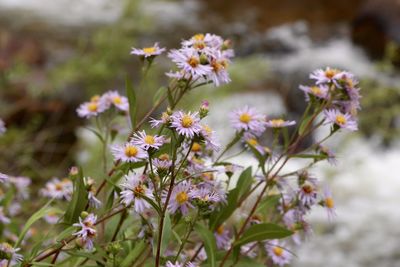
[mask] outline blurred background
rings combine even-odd
[[[96,175],[98,158],[92,152],[99,149],[94,136],[81,127],[87,122],[78,118],[75,111],[79,104],[95,94],[100,94],[108,90],[118,90],[124,94],[124,81],[127,73],[135,83],[139,83],[140,61],[129,54],[131,48],[151,45],[158,40],[162,47],[177,48],[182,38],[186,39],[196,33],[215,33],[233,41],[236,57],[230,69],[232,84],[219,88],[205,88],[186,97],[185,105],[197,108],[202,98],[211,101],[211,123],[222,138],[228,126],[226,115],[230,109],[245,105],[252,105],[269,114],[289,113],[288,118],[297,118],[304,108],[304,98],[297,85],[308,83],[308,74],[316,68],[328,66],[346,69],[356,74],[360,79],[363,97],[360,115],[360,132],[350,135],[345,134],[329,143],[338,153],[339,164],[335,168],[324,164],[313,171],[321,177],[328,180],[336,198],[338,218],[329,224],[323,209],[310,215],[315,234],[298,250],[292,266],[324,267],[389,267],[400,266],[400,211],[400,64],[400,0],[340,0],[332,1],[310,0],[192,0],[188,1],[108,0],[0,0],[0,117],[5,121],[8,131],[0,140],[0,171],[9,174],[30,176],[33,180],[33,187],[39,187],[53,176],[64,177],[71,165],[80,164],[90,175]],[[160,57],[151,72],[152,80],[145,83],[146,93],[139,95],[139,111],[143,114],[152,106],[152,96],[167,80],[164,74],[173,65],[164,57]]]

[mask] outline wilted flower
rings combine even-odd
[[[138,213],[143,213],[147,209],[152,206],[142,197],[144,196],[148,198],[153,198],[152,191],[145,185],[143,180],[144,176],[136,174],[131,175],[125,175],[125,181],[121,184],[122,190],[120,194],[121,196],[121,202],[128,206],[132,204],[134,205],[134,210]]]
[[[185,113],[182,111],[178,111],[173,113],[171,117],[172,121],[171,123],[171,127],[175,128],[178,133],[179,134],[189,138],[193,138],[194,136],[199,134],[202,129],[201,125],[199,124],[200,120],[200,119],[197,112],[191,113],[192,112]]]
[[[324,110],[324,114],[328,122],[333,123],[341,128],[350,130],[351,131],[355,131],[358,129],[357,124],[357,122],[353,119],[351,115],[347,113],[342,113],[338,110],[334,109],[326,109],[328,110]]]
[[[163,112],[160,119],[158,120],[153,118],[150,120],[150,124],[152,128],[157,128],[161,126],[162,125],[166,125],[168,124],[170,119],[170,115],[166,112]]]
[[[309,181],[304,182],[299,189],[298,194],[299,199],[303,206],[309,207],[314,204],[316,203],[317,197],[317,188],[315,184]]]
[[[82,228],[77,232],[73,233],[73,235],[77,236],[82,242],[83,247],[89,251],[93,249],[93,240],[96,236],[97,232],[95,228],[96,220],[97,222],[97,216],[92,213],[89,213],[83,220],[80,216],[79,219],[79,223],[76,223],[72,225],[74,226]]]
[[[153,135],[147,135],[145,131],[141,131],[139,132],[134,134],[131,143],[145,150],[149,150],[150,148],[157,149],[158,149],[164,144],[164,140],[165,140],[163,136]]]
[[[131,54],[141,56],[145,57],[143,58],[153,57],[159,55],[167,49],[163,48],[160,48],[157,42],[152,46],[150,47],[145,47],[141,49],[136,48],[132,48],[130,55]]]
[[[113,155],[116,160],[120,160],[123,162],[138,162],[143,160],[147,158],[147,153],[142,149],[136,145],[135,146],[132,142],[128,142],[123,145],[115,145],[111,146],[111,151]]]

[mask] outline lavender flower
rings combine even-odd
[[[182,264],[178,262],[173,263],[170,261],[168,261],[165,266],[166,267],[184,267],[183,264]]]
[[[327,211],[329,221],[330,220],[332,220],[336,215],[335,206],[333,198],[332,193],[328,186],[325,186],[324,189],[324,195],[323,204],[325,207]]]
[[[0,183],[4,183],[8,182],[10,178],[9,177],[9,176],[0,172]]]
[[[306,96],[306,101],[309,101],[309,95],[312,95],[318,98],[323,99],[328,99],[329,95],[329,87],[323,84],[322,85],[306,86],[301,85],[299,86],[300,90],[304,91],[304,92]]]
[[[220,225],[216,230],[214,233],[214,237],[215,236],[218,249],[222,249],[226,250],[229,249],[231,243],[231,239],[229,233],[229,231],[222,225]]]
[[[212,59],[211,60],[210,65],[212,69],[211,73],[209,75],[209,79],[211,79],[215,85],[215,86],[219,86],[222,84],[226,84],[230,82],[231,80],[227,71],[228,64],[229,60],[221,55],[223,54],[221,53],[217,53],[217,57]]]
[[[147,158],[148,154],[139,147],[135,145],[131,142],[129,142],[122,145],[114,145],[111,147],[111,151],[113,155],[116,160],[120,160],[123,162],[138,162],[143,160]]]
[[[129,111],[129,103],[127,97],[123,96],[122,96],[116,91],[109,91],[102,96],[104,99],[108,104],[108,105],[112,104],[118,109],[122,111]]]
[[[93,239],[96,237],[97,233],[95,226],[97,220],[97,216],[92,213],[90,213],[82,220],[81,216],[80,218],[79,216],[79,223],[76,223],[72,225],[74,226],[82,228],[77,232],[73,233],[73,235],[77,236],[82,242],[83,247],[88,250],[91,251],[93,248]]]
[[[52,180],[46,183],[45,187],[41,191],[42,195],[46,197],[58,199],[71,200],[73,189],[73,185],[71,181],[70,180],[66,178],[62,180],[60,180],[57,178],[53,178]]]
[[[163,48],[160,48],[157,42],[152,46],[150,47],[145,47],[141,49],[136,48],[132,48],[130,55],[131,54],[141,56],[142,56],[145,58],[153,57],[161,54],[167,49]]]
[[[86,102],[80,105],[77,109],[78,116],[84,118],[90,118],[98,115],[103,112],[108,108],[107,104],[103,101],[99,100],[96,99],[89,102]]]
[[[157,128],[161,126],[162,125],[166,125],[168,124],[170,120],[170,116],[167,112],[163,112],[160,119],[158,120],[153,118],[150,120],[150,124],[152,128]]]
[[[298,192],[298,196],[301,203],[303,205],[306,207],[309,207],[316,203],[317,197],[317,189],[315,184],[309,181],[307,181],[299,188]]]
[[[133,204],[135,212],[139,213],[143,213],[147,209],[152,206],[141,196],[149,197],[148,198],[152,199],[153,197],[152,191],[144,185],[144,176],[136,174],[132,175],[125,175],[125,181],[121,184],[122,190],[120,194],[121,196],[121,202],[128,206]]]
[[[289,252],[284,249],[283,246],[285,245],[284,243],[280,244],[277,240],[273,240],[269,242],[265,244],[265,246],[267,253],[271,259],[273,263],[277,265],[282,267],[283,266],[290,263],[292,256]]]
[[[190,74],[194,79],[200,78],[200,77],[209,75],[212,71],[212,67],[209,65],[205,65],[201,64],[200,56],[196,50],[192,48],[185,48],[178,50],[174,49],[169,52],[168,56],[178,67],[180,69],[186,74]]]
[[[230,117],[233,128],[239,131],[248,131],[253,134],[257,136],[261,135],[265,130],[265,116],[259,113],[253,108],[246,106],[245,107],[235,110],[230,114]]]
[[[6,131],[6,129],[4,121],[1,119],[0,120],[0,136],[4,134]]]
[[[342,73],[340,70],[336,69],[332,69],[328,67],[325,70],[319,69],[310,74],[310,78],[316,80],[316,85],[328,83],[333,83],[338,79],[340,78]]]
[[[266,122],[266,126],[272,128],[281,128],[294,125],[297,123],[294,121],[286,121],[282,119],[271,119]]]
[[[191,113],[192,112],[185,113],[182,111],[178,111],[173,113],[171,117],[172,120],[171,125],[172,128],[175,128],[178,133],[179,134],[189,138],[193,138],[194,136],[199,134],[202,129],[201,125],[199,123],[200,119],[197,112]]]
[[[13,248],[9,243],[5,242],[4,242],[0,244],[0,254],[5,254],[5,257],[9,260],[6,260],[6,265],[4,266],[14,266],[18,263],[16,262],[20,262],[23,260],[23,256],[22,255],[17,253],[20,249],[21,248]],[[3,263],[3,259],[0,263],[1,264]]]
[[[152,135],[148,135],[145,131],[140,131],[142,132],[135,133],[132,138],[131,143],[145,150],[149,150],[151,148],[155,149],[159,149],[164,143],[164,139],[165,140],[163,136]]]
[[[201,134],[204,139],[207,149],[209,149],[216,152],[220,150],[220,144],[217,139],[216,136],[216,132],[211,129],[208,125],[202,125],[202,127]]]
[[[168,206],[168,210],[172,213],[176,213],[178,210],[184,215],[185,215],[189,212],[189,208],[193,208],[193,206],[190,202],[191,198],[190,199],[191,191],[191,183],[186,181],[183,181],[177,185],[173,188]],[[166,194],[164,194],[163,197],[164,203],[166,200]]]
[[[9,224],[11,222],[10,218],[7,217],[4,213],[4,207],[0,207],[0,222],[3,224]]]
[[[357,123],[352,117],[350,114],[346,113],[342,113],[338,110],[334,109],[326,109],[328,110],[324,110],[324,115],[328,122],[333,123],[341,128],[351,130],[349,131],[354,131],[358,130]]]

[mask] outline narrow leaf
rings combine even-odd
[[[73,224],[72,223],[77,221],[79,216],[84,209],[85,209],[88,199],[87,194],[88,194],[84,184],[82,169],[80,167],[78,176],[74,181],[74,190],[71,201],[70,201],[65,214],[64,217],[64,222],[69,225]]]
[[[161,241],[161,245],[160,254],[163,255],[166,249],[171,238],[172,233],[172,229],[170,216],[169,213],[166,213],[165,216],[163,228],[163,232]]]
[[[136,259],[140,254],[142,252],[146,245],[144,240],[141,240],[137,242],[134,247],[124,259],[121,264],[120,266],[123,267],[127,267],[132,266],[132,265]]]
[[[211,231],[203,226],[202,224],[198,223],[197,223],[195,227],[196,232],[200,235],[203,241],[205,250],[207,254],[207,262],[210,266],[211,267],[216,267],[216,254],[217,250],[215,237]]]
[[[132,82],[127,75],[126,80],[125,86],[127,97],[128,97],[129,107],[129,112],[131,123],[132,129],[135,129],[136,125],[136,95],[133,86]]]
[[[286,237],[291,235],[294,233],[278,225],[269,223],[262,223],[260,224],[256,224],[251,226],[243,235],[239,240],[234,243],[235,246],[239,246],[245,244],[255,241],[261,241],[273,239],[278,239]]]

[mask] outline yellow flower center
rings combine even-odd
[[[149,54],[156,52],[156,48],[154,47],[146,47],[142,49],[144,53]]]
[[[184,203],[188,200],[188,196],[186,192],[181,192],[176,195],[176,200],[180,205]]]
[[[144,186],[139,185],[137,186],[133,189],[133,190],[135,194],[136,197],[140,195],[143,195],[145,191],[143,187]]]
[[[62,191],[63,187],[63,184],[62,183],[59,183],[55,184],[55,187],[56,191]]]
[[[218,72],[224,68],[224,66],[220,63],[215,60],[211,62],[211,67],[212,67],[214,72]]]
[[[330,209],[334,208],[334,202],[333,198],[329,197],[328,196],[325,200],[325,204],[327,208],[328,207]]]
[[[304,192],[307,194],[309,194],[313,192],[313,187],[311,185],[307,184],[306,184],[302,186],[303,193]]]
[[[93,227],[93,225],[92,221],[85,221],[83,224],[87,227]]]
[[[255,146],[259,143],[258,142],[256,139],[252,138],[251,138],[246,141],[249,145],[254,146]]]
[[[239,119],[242,123],[246,123],[246,124],[250,122],[251,121],[251,117],[248,113],[244,113],[240,115]]]
[[[95,96],[91,97],[90,101],[93,102],[98,102],[100,100],[100,96],[98,95],[93,95]]]
[[[279,257],[282,256],[283,252],[283,249],[279,247],[276,247],[276,245],[273,249],[274,254]]]
[[[284,124],[284,120],[282,119],[275,119],[271,120],[271,123],[273,127],[280,127]]]
[[[329,69],[325,71],[325,76],[330,79],[332,79],[338,72],[338,70],[334,69]]]
[[[161,154],[159,157],[159,159],[163,161],[168,160],[169,160],[169,155],[167,154]]]
[[[201,147],[202,148],[200,144],[196,142],[194,142],[191,149],[193,152],[197,152],[201,151]]]
[[[1,244],[3,245],[1,246],[5,247],[6,250],[11,250],[13,248],[9,243],[5,242]]]
[[[310,89],[312,93],[316,95],[320,95],[322,93],[321,89],[317,86],[312,86]]]
[[[194,121],[193,122],[193,118],[192,117],[188,115],[184,115],[181,120],[181,124],[184,128],[188,128],[192,126]]]
[[[146,135],[144,139],[144,141],[145,143],[150,145],[154,145],[155,142],[155,138],[151,135]]]
[[[205,38],[204,34],[198,33],[200,34],[195,34],[193,37],[193,39],[197,41],[201,41],[204,40],[204,36]]]
[[[122,102],[122,101],[121,97],[117,96],[116,95],[113,99],[113,103],[116,104],[121,104]]]
[[[221,225],[216,229],[216,231],[218,235],[222,235],[224,231],[224,227],[225,226]]]
[[[97,111],[98,107],[98,104],[95,102],[90,102],[87,107],[90,112],[94,112]]]
[[[203,125],[203,128],[205,132],[209,135],[212,134],[212,129],[207,125]]]
[[[214,180],[214,174],[211,172],[206,172],[202,174],[202,177],[206,179],[211,181]]]
[[[344,125],[347,121],[345,117],[346,116],[344,116],[340,114],[336,116],[335,122],[340,125]]]
[[[206,46],[204,42],[202,41],[196,41],[193,45],[194,48],[200,50],[204,49]]]
[[[125,149],[125,155],[128,157],[135,157],[137,155],[138,151],[138,149],[134,146],[132,146],[128,145]]]
[[[187,61],[189,65],[193,68],[197,67],[199,64],[199,60],[195,57],[191,57],[191,59],[190,57],[188,61]]]

